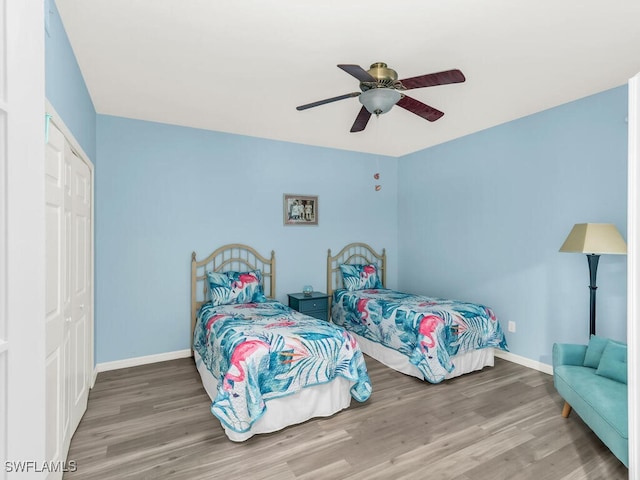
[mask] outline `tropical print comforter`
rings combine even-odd
[[[492,310],[486,306],[470,303],[409,294],[386,289],[369,289],[353,291],[343,289],[333,292],[332,321],[365,338],[393,349],[407,356],[410,362],[415,365],[430,383],[440,383],[446,375],[454,370],[453,356],[476,349],[494,347],[508,351],[503,331]]]
[[[227,427],[238,433],[249,431],[252,424],[262,416],[268,406],[265,402],[270,399],[293,394],[305,387],[326,383],[340,376],[356,383],[351,388],[351,396],[359,402],[367,401],[371,392],[371,387],[362,353],[353,336],[345,330],[330,323],[304,315],[278,302],[268,302],[214,306],[208,302],[200,309],[194,334],[194,348],[200,355],[208,369],[218,381],[217,394],[211,406],[211,412]]]

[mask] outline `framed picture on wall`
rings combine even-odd
[[[284,225],[318,225],[318,196],[291,194],[284,194]]]

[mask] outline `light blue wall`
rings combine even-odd
[[[62,24],[60,16],[53,0],[47,0],[45,4],[45,89],[46,97],[53,106],[91,161],[96,164],[96,112],[66,33]]]
[[[46,71],[46,96],[96,167],[96,362],[102,362],[188,348],[188,263],[191,250],[204,253],[226,242],[246,242],[265,252],[275,249],[278,262],[278,297],[286,302],[286,293],[309,283],[324,290],[324,266],[327,248],[336,249],[351,241],[366,241],[378,248],[385,246],[389,255],[389,285],[405,290],[477,301],[492,305],[505,326],[509,320],[517,322],[517,333],[507,334],[512,353],[548,364],[553,341],[585,342],[588,329],[588,270],[585,256],[556,252],[574,222],[613,222],[626,238],[627,87],[621,87],[398,159],[400,160],[102,116],[97,116],[53,0],[49,1],[45,35]],[[598,333],[625,341],[626,293],[626,257],[602,256],[598,273]],[[281,200],[284,193],[320,194],[320,227],[282,227]],[[375,194],[372,176],[379,162],[384,188]]]
[[[596,222],[614,223],[626,239],[627,185],[627,88],[620,87],[398,159],[399,288],[404,290],[485,303],[494,308],[505,329],[508,321],[516,322],[516,333],[507,333],[509,347],[514,354],[549,364],[553,342],[585,343],[588,337],[589,314],[588,271],[586,255],[558,253],[559,249],[574,223]],[[597,332],[624,341],[626,337],[626,256],[607,255],[600,258],[597,285]]]
[[[225,243],[247,243],[265,255],[274,249],[277,263],[277,299],[287,303],[286,292],[299,292],[304,284],[311,284],[318,290],[325,290],[325,270],[327,249],[337,250],[349,242],[364,241],[376,248],[387,247],[390,259],[389,285],[396,285],[397,247],[397,159],[119,118],[98,115],[97,147],[100,167],[96,180],[96,359],[97,363],[186,349],[190,346],[190,255],[195,249],[200,259]],[[319,227],[283,226],[283,193],[319,195]],[[376,193],[373,176],[379,164],[383,188]]]

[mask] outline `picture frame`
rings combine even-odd
[[[309,225],[318,226],[318,196],[293,194],[284,194],[283,204],[284,226],[295,225]]]

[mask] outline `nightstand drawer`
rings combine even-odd
[[[313,317],[328,321],[328,300],[329,296],[321,292],[312,292],[312,295],[305,295],[302,293],[294,293],[288,294],[290,307],[300,312]]]
[[[328,310],[328,302],[327,298],[321,298],[319,299],[299,300],[298,305],[298,310],[302,313],[308,313],[313,311],[322,310]]]

